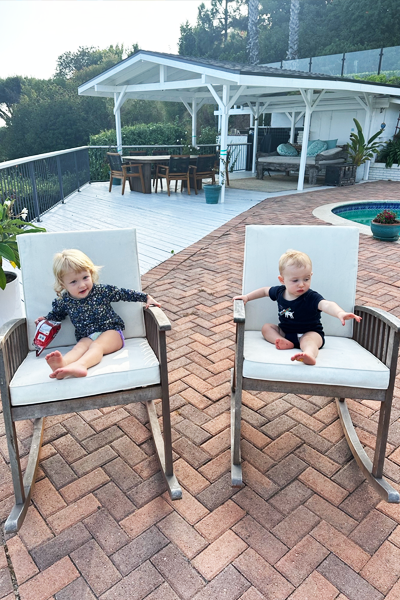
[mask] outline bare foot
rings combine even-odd
[[[316,358],[313,356],[309,354],[303,352],[293,355],[291,358],[292,361],[297,361],[304,362],[304,364],[311,365],[315,365],[316,363]]]
[[[62,354],[58,351],[55,351],[50,353],[45,357],[48,364],[50,368],[54,371],[64,366],[64,363]]]
[[[290,349],[294,348],[294,344],[288,340],[284,338],[277,338],[275,342],[275,345],[278,350],[281,350]]]
[[[56,370],[51,374],[50,373],[50,378],[63,379],[67,377],[83,377],[87,376],[87,368],[83,366],[76,363],[71,363],[71,364]]]

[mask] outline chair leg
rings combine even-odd
[[[14,533],[18,531],[22,525],[29,506],[35,482],[36,473],[39,461],[39,454],[42,442],[43,432],[43,418],[39,418],[34,420],[34,428],[28,463],[23,480],[23,491],[15,488],[15,477],[18,477],[17,469],[20,473],[19,457],[17,448],[12,462],[10,454],[10,460],[14,483],[15,496],[16,501],[6,522],[5,521],[4,529],[6,533]],[[15,463],[18,459],[18,465]]]
[[[187,183],[188,195],[191,195],[190,188],[190,179],[189,174],[188,172],[187,179]]]
[[[241,461],[240,439],[241,437],[241,406],[242,394],[240,389],[234,390],[232,384],[231,397],[231,482],[232,486],[239,487],[243,485]]]
[[[168,196],[170,196],[170,179],[168,178],[166,178],[167,188]]]
[[[198,195],[197,182],[196,178],[194,178],[194,185],[195,191],[195,195]]]
[[[163,398],[163,422],[164,440],[161,432],[154,401],[147,401],[146,406],[149,418],[149,422],[156,448],[157,455],[159,460],[164,478],[166,482],[171,499],[173,500],[182,498],[182,492],[178,482],[173,472],[172,463],[172,454],[171,427],[169,419],[165,418],[166,409],[164,411],[165,402]],[[169,413],[169,405],[168,407],[168,415]]]
[[[344,398],[336,399],[336,403],[340,420],[342,425],[345,436],[349,446],[356,461],[367,480],[388,503],[400,503],[400,495],[382,476],[378,477],[373,475],[373,465],[361,444],[353,425],[349,411]],[[378,447],[379,439],[377,442],[377,451],[382,450],[382,443]]]
[[[122,195],[124,195],[126,181],[126,177],[124,175],[122,183]]]
[[[112,175],[110,175],[110,181],[109,188],[109,192],[111,192],[112,187],[112,183],[113,179]]]

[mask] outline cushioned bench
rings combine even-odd
[[[265,170],[270,175],[269,171],[284,171],[288,176],[291,170],[298,172],[300,167],[300,162],[301,156],[282,156],[275,152],[270,153],[257,153],[256,170],[258,179],[263,179]],[[332,149],[323,151],[315,156],[307,156],[306,163],[305,172],[309,179],[309,184],[315,184],[318,173],[322,171],[327,165],[346,163],[347,154],[347,150],[341,147],[337,147]]]

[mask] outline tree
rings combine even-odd
[[[298,59],[299,30],[299,22],[300,0],[291,0],[290,12],[289,29],[289,39],[287,55],[287,60]]]
[[[250,64],[255,64],[255,65],[259,63],[259,50],[258,27],[259,0],[248,0],[248,23],[247,44],[247,48],[249,55],[249,60]]]
[[[118,44],[114,47],[112,45],[103,50],[93,47],[84,47],[80,46],[76,52],[66,52],[58,57],[57,62],[57,67],[55,75],[56,78],[60,77],[66,79],[73,77],[77,73],[95,65],[104,65],[105,61],[114,64],[122,61],[125,53],[128,57],[140,48],[135,44],[124,53],[124,46]]]
[[[6,125],[10,124],[12,117],[14,107],[19,102],[21,94],[21,81],[20,77],[9,77],[0,81],[0,118],[3,119]]]

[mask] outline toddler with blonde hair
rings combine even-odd
[[[77,343],[74,348],[64,355],[57,351],[47,354],[46,359],[52,371],[50,378],[62,379],[69,376],[76,377],[85,377],[89,368],[99,363],[104,355],[115,352],[124,346],[124,323],[120,316],[112,309],[111,302],[121,301],[145,303],[147,309],[150,305],[161,306],[149,294],[105,284],[98,284],[100,266],[96,266],[87,255],[76,249],[68,249],[56,254],[53,260],[53,271],[55,278],[55,289],[57,297],[52,304],[52,310],[45,316],[38,317],[35,321],[37,325],[41,320],[63,321],[68,315],[74,327]]]

